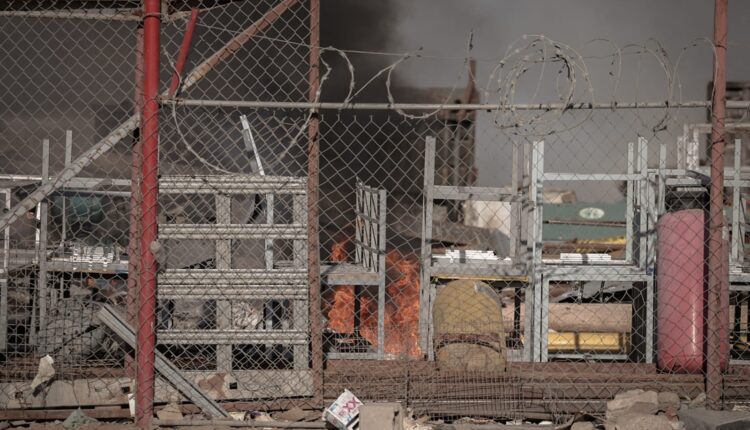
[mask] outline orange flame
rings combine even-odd
[[[354,288],[350,285],[336,285],[334,289],[333,303],[327,315],[329,321],[328,326],[333,330],[340,333],[353,333],[354,329]],[[347,240],[335,243],[332,247],[331,254],[331,260],[334,262],[344,262],[347,258],[346,246]]]
[[[386,267],[392,278],[386,287],[385,332],[385,352],[396,356],[417,358],[421,356],[418,331],[419,323],[419,296],[420,292],[419,261],[413,257],[406,257],[395,249],[386,254]],[[354,333],[354,287],[348,286],[334,286],[333,302],[327,314],[329,328],[340,333]],[[377,345],[378,341],[377,297],[362,296],[360,304],[360,334],[373,345]],[[345,249],[347,240],[333,244],[331,258],[334,262],[344,262],[347,256]]]
[[[415,258],[407,258],[395,249],[386,254],[386,266],[398,272],[399,276],[387,285],[386,290],[387,297],[390,297],[390,307],[386,307],[385,321],[386,325],[385,351],[389,353],[417,358],[421,355],[418,330],[419,326],[419,306],[420,284],[419,274],[420,270],[419,261]]]

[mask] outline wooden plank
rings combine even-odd
[[[560,332],[583,332],[606,333],[630,333],[632,328],[632,304],[611,304],[589,303],[581,304],[559,303],[549,303],[549,330]],[[506,332],[511,331],[513,326],[513,306],[507,306],[502,309],[503,317],[503,324]],[[525,304],[521,304],[520,309],[522,322],[525,315]]]
[[[15,420],[36,421],[65,420],[75,409],[27,409],[23,410],[0,410],[0,421],[11,421]],[[97,407],[99,408],[82,409],[87,416],[97,419],[127,419],[131,418],[129,407]]]

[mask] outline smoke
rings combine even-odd
[[[369,51],[379,52],[388,50],[393,46],[399,6],[397,0],[368,1],[348,0],[321,0],[321,27],[320,31],[321,45],[325,47],[331,46],[344,50]],[[335,53],[326,53],[324,59],[331,66],[331,73],[322,95],[323,101],[341,101],[346,95],[350,78],[348,69],[344,61]],[[355,69],[354,81],[361,85],[393,61],[393,57],[353,53],[347,54]],[[369,87],[358,97],[358,101],[383,101],[385,97],[383,89],[384,77]]]

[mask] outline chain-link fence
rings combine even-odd
[[[662,52],[645,45],[590,58],[545,37],[526,37],[503,57],[474,64],[470,52],[459,58],[459,82],[441,89],[410,87],[398,78],[397,65],[420,56],[319,48],[319,1],[199,1],[113,1],[7,2],[0,12],[2,44],[0,188],[5,210],[0,308],[0,417],[62,418],[75,406],[99,418],[130,417],[133,404],[143,425],[159,405],[177,401],[184,413],[223,417],[232,412],[324,407],[347,388],[364,401],[401,401],[416,414],[447,420],[468,417],[514,420],[560,420],[580,412],[604,415],[605,401],[628,389],[671,391],[688,400],[718,387],[723,407],[750,402],[744,365],[748,364],[748,274],[745,262],[746,155],[744,139],[747,85],[730,84],[736,101],[729,111],[723,201],[711,200],[711,102],[681,100],[677,74]],[[601,78],[627,82],[615,65],[629,55],[654,59],[667,71],[668,102],[594,91]],[[394,61],[361,80],[353,55],[385,55]],[[724,213],[724,240],[709,245],[709,215],[710,203]],[[707,377],[710,366],[720,369],[718,382]]]

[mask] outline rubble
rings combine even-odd
[[[38,371],[31,383],[30,388],[35,396],[39,394],[46,384],[48,382],[55,376],[55,370],[53,366],[54,362],[53,358],[49,355],[46,355],[40,359]]]
[[[398,402],[388,402],[386,403],[370,403],[361,405],[359,409],[359,426],[360,430],[404,430],[404,410],[402,404]]]
[[[658,407],[660,411],[664,412],[673,411],[678,411],[681,405],[681,401],[679,397],[676,393],[672,392],[659,392],[657,398],[658,396]]]
[[[169,403],[160,410],[156,412],[158,419],[163,420],[183,420],[183,414],[182,414],[179,406],[175,403]]]
[[[705,393],[701,393],[693,399],[689,401],[688,406],[689,409],[700,408],[704,407],[706,402],[706,395]]]
[[[572,424],[570,430],[593,430],[596,428],[594,424],[594,423],[587,421],[583,421],[581,422],[577,422]]]
[[[414,417],[413,410],[409,410],[403,421],[404,430],[430,430],[434,427],[426,423],[429,421],[429,417],[427,416]]]
[[[233,412],[229,412],[230,417],[235,420],[238,421],[244,421],[246,418],[247,412],[245,411],[231,411]]]
[[[625,413],[627,414],[620,415],[614,423],[609,421],[605,425],[605,429],[620,430],[674,430],[668,419],[662,415],[654,415],[638,413]]]
[[[306,421],[312,421],[320,419],[320,414],[317,412],[304,410],[298,407],[294,407],[290,409],[276,414],[275,414],[274,418],[281,421],[297,422]]]
[[[651,415],[656,414],[659,410],[658,394],[653,391],[646,391],[635,389],[617,394],[613,400],[607,402],[607,406],[606,415],[607,421],[617,421],[619,417],[628,414],[636,414]]]
[[[99,421],[84,414],[84,413],[79,407],[69,415],[64,421],[62,425],[66,429],[70,429],[74,428],[88,424],[98,423]]]
[[[719,430],[742,429],[750,428],[750,413],[746,412],[730,411],[717,411],[700,408],[694,408],[692,409],[686,409],[679,412],[680,419],[685,425],[686,429],[714,429]]]
[[[684,430],[685,426],[678,416],[678,412],[682,406],[680,398],[676,393],[648,391],[638,389],[624,392],[617,394],[613,400],[607,402],[606,419],[604,430],[634,430],[638,429],[649,430]],[[586,428],[597,428],[595,427],[581,427]]]

